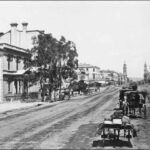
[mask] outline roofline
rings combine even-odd
[[[46,31],[42,30],[27,30],[27,32],[38,32],[42,33]]]
[[[25,32],[42,32],[43,34],[44,30],[28,30]],[[19,32],[23,32],[23,30],[16,30]]]
[[[100,67],[91,65],[89,64],[85,64],[85,67],[83,63],[83,65],[79,64],[78,68],[93,68],[94,67],[100,69]],[[87,66],[86,67],[86,65],[87,65]],[[89,66],[88,67],[88,65],[89,65]]]
[[[2,49],[6,48],[13,49],[13,50],[25,53],[27,53],[27,49],[25,49],[12,45],[5,43],[0,43],[0,48]]]
[[[100,69],[100,67],[94,66],[80,66],[77,68],[96,68]]]
[[[2,35],[0,37],[4,36],[6,34],[11,32],[11,30],[10,30],[6,32]]]
[[[28,30],[25,32],[37,32],[42,33],[46,31],[42,30]],[[10,30],[6,32],[2,35],[0,37],[4,36],[6,34],[11,32],[11,30]],[[24,32],[21,30],[16,30],[19,32]]]

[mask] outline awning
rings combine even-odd
[[[38,67],[32,67],[30,68],[25,69],[14,71],[5,71],[4,70],[3,75],[8,75],[17,76],[25,74],[27,71],[36,72],[38,71]]]
[[[27,70],[19,70],[15,72],[3,72],[3,75],[13,75],[11,76],[21,75],[25,74],[29,69],[25,69]]]

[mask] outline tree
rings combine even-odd
[[[33,38],[34,47],[29,52],[29,56],[27,60],[25,61],[25,65],[26,69],[28,67],[32,68],[34,67],[38,68],[38,69],[34,75],[35,75],[34,81],[32,77],[32,82],[33,83],[39,81],[42,93],[43,98],[48,89],[49,92],[50,98],[51,96],[52,91],[58,89],[60,86],[60,91],[61,89],[62,79],[66,79],[69,78],[73,81],[76,77],[76,73],[75,70],[77,69],[78,65],[78,60],[77,58],[78,56],[75,44],[71,41],[66,41],[66,39],[62,36],[59,41],[51,35],[53,34],[40,34],[37,38]],[[31,81],[31,80],[27,79],[30,81]]]

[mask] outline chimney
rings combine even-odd
[[[11,23],[10,26],[11,24],[11,29],[17,29],[18,24],[16,23]]]
[[[26,34],[27,30],[28,23],[24,22],[22,24],[23,29],[21,41],[21,47],[26,49],[27,47],[27,32]]]
[[[26,33],[27,29],[28,23],[24,22],[22,24],[23,28],[23,32],[24,30]]]
[[[11,39],[10,44],[15,45],[17,45],[17,25],[19,24],[15,23],[11,23],[10,26],[11,24]]]

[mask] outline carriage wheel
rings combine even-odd
[[[144,118],[146,118],[146,105],[144,105],[143,108]]]

